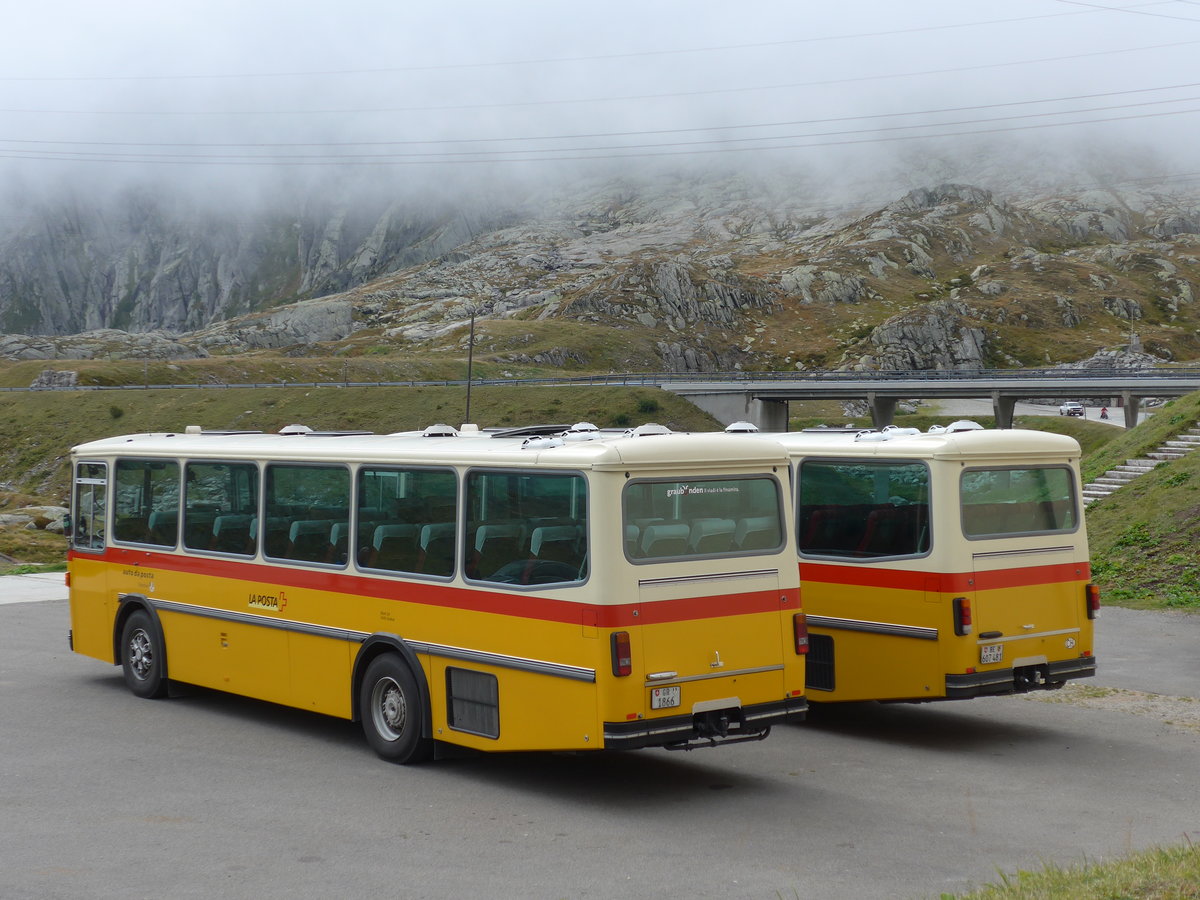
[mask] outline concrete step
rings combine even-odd
[[[1161,461],[1169,461],[1179,459],[1186,455],[1184,451],[1164,450],[1157,450],[1148,454],[1149,457]]]
[[[1138,475],[1114,474],[1110,473],[1096,478],[1095,484],[1121,486],[1129,483],[1139,477]]]
[[[1200,442],[1193,443],[1180,440],[1167,440],[1161,448],[1181,449],[1187,451],[1193,450],[1200,446]]]
[[[1122,466],[1120,465],[1115,467],[1112,471],[1117,472],[1125,472],[1138,475],[1138,476],[1146,474],[1153,471],[1154,466]]]

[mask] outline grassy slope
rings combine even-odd
[[[1125,898],[1143,900],[1197,900],[1200,896],[1200,847],[1188,844],[1177,847],[1155,849],[1103,864],[1089,864],[1064,868],[1051,865],[1039,871],[1025,871],[1001,876],[1001,882],[964,894],[955,895],[960,900],[1121,900]],[[949,900],[951,895],[942,894],[943,900]]]
[[[21,496],[0,493],[0,510],[36,503],[63,503],[67,492],[67,455],[71,445],[102,436],[143,431],[171,431],[195,423],[211,429],[253,428],[271,431],[296,421],[318,429],[361,429],[382,432],[418,428],[438,421],[458,425],[466,412],[463,387],[411,388],[328,387],[207,390],[13,393],[0,395],[0,482],[8,482]],[[1200,566],[1195,549],[1200,543],[1200,454],[1162,467],[1087,511],[1095,574],[1107,602],[1126,606],[1200,608]],[[675,395],[652,388],[552,387],[476,387],[472,393],[472,419],[485,426],[587,420],[603,427],[657,421],[682,430],[707,430],[719,427],[716,421]],[[1168,403],[1146,423],[1129,432],[1095,423],[1052,417],[1018,417],[1017,426],[1069,433],[1083,446],[1085,481],[1129,457],[1139,456],[1200,418],[1200,393]],[[15,529],[0,529],[0,552],[23,560],[43,562],[62,558],[61,537]],[[806,417],[792,419],[791,428],[843,420],[836,410],[805,409]],[[231,381],[255,366],[242,359],[233,372],[205,363],[213,380]],[[338,361],[308,361],[302,368],[317,376],[337,377]],[[912,415],[897,417],[897,424],[924,429],[946,418]],[[4,366],[19,384],[33,366]],[[283,375],[283,360],[262,361],[271,374]],[[94,376],[116,375],[97,362]]]
[[[1200,610],[1200,470],[1200,453],[1194,452],[1185,458],[1160,465],[1152,472],[1088,508],[1087,517],[1094,576],[1107,603],[1138,608],[1168,607]],[[1168,403],[1148,421],[1087,457],[1085,477],[1093,477],[1128,458],[1136,458],[1200,419],[1200,392]]]

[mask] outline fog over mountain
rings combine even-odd
[[[914,189],[971,184],[1004,202],[1037,203],[1082,196],[1081,208],[1144,204],[1149,189],[1162,215],[1185,221],[1195,204],[1195,145],[1200,82],[1188,82],[1200,36],[1200,6],[1190,2],[1023,0],[977,2],[852,0],[833,6],[753,0],[743,4],[619,0],[589,7],[544,3],[451,2],[430,7],[356,0],[326,9],[220,0],[216,2],[24,5],[9,12],[9,40],[0,72],[0,332],[57,336],[103,328],[181,333],[278,304],[337,294],[455,253],[487,233],[536,222],[547,248],[572,238],[602,195],[623,209],[610,225],[639,228],[667,232],[691,215],[698,227],[687,252],[739,250],[712,228],[714,210],[740,204],[740,214],[799,230],[879,211]],[[455,287],[482,309],[500,288],[483,275],[476,287]],[[1095,189],[1110,192],[1100,204],[1085,199]],[[672,253],[669,240],[640,247]]]

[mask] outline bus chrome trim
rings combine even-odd
[[[655,675],[648,675],[643,686],[649,687],[700,681],[777,671],[781,671],[785,668],[783,664],[755,667],[738,670],[725,671],[688,676],[673,677],[668,680],[653,680]]]
[[[726,573],[664,577],[638,580],[639,587],[691,584],[714,581],[725,581],[768,576],[779,576],[779,568]]]
[[[369,633],[302,622],[295,620],[277,618],[251,613],[245,613],[198,605],[147,597],[147,601],[157,610],[161,610],[200,617],[306,634],[357,643],[361,643],[369,637]],[[122,599],[127,595],[122,594],[118,597]]]
[[[591,683],[596,682],[595,669],[564,664],[437,644],[406,640],[405,642],[416,652],[467,662],[472,662]]]
[[[1043,632],[1026,633],[996,638],[990,638],[977,641],[980,646],[987,644],[999,644],[1014,641],[1018,641],[1036,638],[1041,638],[1080,633],[1081,629],[1077,627],[1062,629]]]
[[[590,683],[596,681],[595,670],[583,667],[418,641],[405,640],[406,644],[416,652],[460,661],[477,663]],[[259,615],[147,597],[148,602],[156,609],[231,622],[306,634],[361,644],[369,637],[369,633]]]
[[[976,560],[991,559],[1018,556],[1028,556],[1074,552],[1076,548],[1068,545],[1063,546],[1026,549],[1011,549],[972,553],[972,558]]]
[[[814,627],[870,633],[934,641],[938,639],[939,634],[938,629],[934,628],[831,617],[808,614],[806,618],[810,628]]]

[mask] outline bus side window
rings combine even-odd
[[[929,470],[924,463],[899,460],[808,460],[802,462],[799,471],[799,501],[797,505],[797,542],[800,553],[813,556],[831,556],[866,559],[924,554],[929,551]]]
[[[363,466],[358,471],[356,520],[353,530],[356,543],[354,557],[360,567],[403,573],[448,577],[454,572],[457,519],[457,477],[451,469],[439,469]]]
[[[106,466],[102,463],[79,463],[76,469],[73,499],[71,541],[74,548],[84,550],[102,550],[105,545],[105,531],[107,483]]]
[[[185,468],[184,544],[187,549],[250,555],[256,551],[256,542],[251,532],[251,525],[258,507],[258,467],[251,463],[189,463]]]
[[[174,548],[178,542],[180,493],[180,465],[174,461],[155,459],[117,459],[115,467],[114,504],[114,535],[117,540]]]
[[[463,554],[463,570],[467,578],[491,582],[528,585],[577,582],[584,578],[584,562],[587,556],[586,483],[581,475],[565,473],[495,471],[473,471],[468,474],[466,484],[466,532],[468,539]]]
[[[334,525],[349,522],[350,482],[349,470],[341,465],[272,464],[267,467],[265,479],[265,519],[262,536],[264,555],[275,558],[327,565],[339,565]]]

